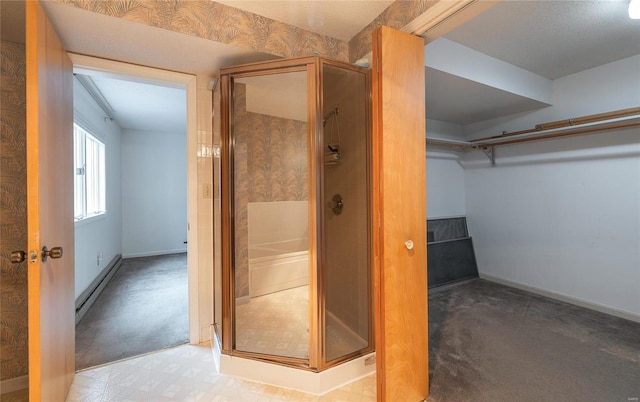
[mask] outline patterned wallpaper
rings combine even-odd
[[[219,42],[239,46],[282,57],[309,55],[317,51],[320,55],[343,61],[355,61],[368,53],[372,48],[372,32],[380,26],[387,26],[400,29],[419,16],[440,0],[397,0],[347,43],[331,37],[318,34],[210,0],[49,0],[62,4],[94,12]]]
[[[249,202],[299,201],[308,200],[308,185],[307,122],[292,120],[247,112],[248,127],[247,150],[248,163]]]
[[[324,56],[348,62],[349,50],[348,44],[337,39],[322,35],[209,0],[174,0],[168,1],[146,0],[52,0],[59,3],[87,10],[181,33],[284,57],[310,55],[316,52]]]
[[[234,129],[234,208],[235,262],[235,298],[249,296],[248,253],[248,220],[249,184],[247,168],[248,161],[247,148],[248,124],[246,116],[246,90],[245,85],[236,83],[234,87],[233,101],[234,105],[233,125]]]
[[[381,26],[387,26],[399,30],[422,14],[429,8],[441,0],[397,0],[366,27],[352,38],[349,43],[349,60],[354,62],[365,55],[372,50],[372,32]]]
[[[0,122],[1,126],[0,143],[0,278],[0,381],[28,374],[28,345],[27,298],[27,263],[11,264],[10,253],[15,250],[27,250],[26,225],[26,117],[25,50],[23,45],[2,41],[0,45],[1,60],[0,75]]]
[[[236,83],[234,95],[234,128],[235,144],[234,153],[235,219],[235,241],[236,253],[235,268],[236,298],[249,295],[248,272],[248,222],[247,203],[252,202],[301,201],[308,199],[308,182],[307,123],[305,122],[248,112],[246,108],[246,91],[244,85]]]

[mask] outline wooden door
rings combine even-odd
[[[73,140],[72,65],[53,27],[40,4],[34,1],[26,1],[26,71],[27,93],[27,195],[28,279],[29,393],[31,401],[64,401],[71,385],[75,368],[74,279],[73,165]],[[50,248],[61,247],[63,252],[61,258],[47,258],[45,262],[41,255],[44,246]]]
[[[420,38],[382,26],[373,35],[373,79],[374,219],[378,226],[374,232],[374,270],[376,323],[377,393],[379,401],[419,401],[428,397],[428,365],[426,231],[425,106],[424,41]]]

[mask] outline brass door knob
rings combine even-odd
[[[42,257],[42,262],[46,262],[47,258],[49,257],[53,259],[57,259],[62,257],[63,253],[63,251],[62,247],[53,247],[53,248],[49,250],[45,245],[42,250],[41,259]]]
[[[10,256],[10,259],[12,263],[16,264],[24,262],[26,259],[26,252],[21,250],[17,250],[19,251],[13,251]]]

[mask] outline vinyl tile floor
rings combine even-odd
[[[236,306],[236,348],[239,350],[258,353],[273,354],[290,357],[308,358],[309,342],[308,324],[309,310],[309,286],[301,286],[253,298],[247,303]],[[345,324],[341,324],[327,314],[326,322],[327,338],[326,351],[329,360],[339,357],[367,347],[367,342],[352,331],[348,331]]]
[[[212,351],[209,345],[192,346],[186,345],[171,349],[86,370],[77,372],[66,402],[109,401],[146,401],[150,402],[177,401],[376,401],[375,375],[369,376],[330,392],[322,396],[311,395],[300,392],[252,382],[219,374],[215,370]]]

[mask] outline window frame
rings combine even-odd
[[[74,120],[74,130],[73,134],[74,142],[74,223],[91,221],[107,214],[106,195],[106,146],[105,141],[77,120]]]

